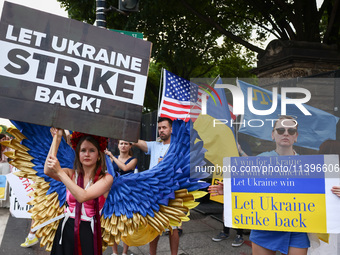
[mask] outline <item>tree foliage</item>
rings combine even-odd
[[[339,44],[340,10],[339,4],[340,0],[324,0],[319,10],[315,0],[168,0],[139,0],[140,11],[125,16],[117,12],[107,12],[107,27],[117,29],[143,32],[145,38],[153,43],[152,52],[152,61],[149,76],[146,102],[153,110],[158,93],[160,70],[163,67],[180,76],[187,79],[191,77],[212,77],[219,74],[223,77],[247,77],[251,76],[250,70],[254,64],[254,57],[256,53],[262,53],[261,43],[270,35],[282,40],[289,40],[318,42],[328,44]],[[70,17],[93,24],[95,20],[95,0],[58,0],[68,11]],[[106,0],[106,6],[118,7],[117,0]]]
[[[215,6],[220,12],[221,16],[211,15],[210,11],[202,10],[195,6],[194,1],[190,0],[180,0],[183,6],[190,12],[195,14],[196,18],[211,25],[211,27],[219,31],[227,37],[253,51],[259,53],[264,50],[247,41],[246,43],[243,38],[237,34],[237,31],[227,25],[225,18],[234,16],[236,21],[242,21],[257,29],[258,39],[263,38],[264,33],[270,34],[281,40],[286,40],[316,42],[328,44],[335,44],[339,45],[340,17],[340,0],[324,0],[318,9],[317,3],[320,1],[314,0],[247,0],[239,1],[233,0],[223,1],[225,0],[210,1],[211,7]]]

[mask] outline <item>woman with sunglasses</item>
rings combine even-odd
[[[277,250],[284,254],[293,255],[306,255],[310,244],[307,233],[274,231],[252,230],[250,235],[250,239],[252,242],[252,249],[253,255],[275,255]],[[276,145],[275,150],[259,154],[258,156],[281,156],[298,155],[293,148],[293,144],[297,142],[298,134],[298,130],[297,132],[298,125],[295,119],[289,116],[281,116],[274,124],[272,132],[272,138]]]

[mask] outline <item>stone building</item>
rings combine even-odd
[[[336,45],[328,45],[317,43],[294,41],[287,41],[273,40],[268,45],[264,53],[258,55],[257,67],[252,70],[258,79],[258,85],[266,89],[270,90],[274,87],[303,87],[307,89],[311,92],[311,100],[307,103],[310,105],[340,117],[340,81],[340,52]],[[250,147],[253,148],[253,155],[257,155],[260,152],[273,149],[275,145],[271,142],[255,139],[240,133],[240,138],[250,141],[252,143]],[[298,148],[298,153],[305,154],[315,154],[316,151],[302,148]],[[340,133],[338,130],[336,138],[340,138]]]

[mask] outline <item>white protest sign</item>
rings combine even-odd
[[[137,38],[100,28],[75,20],[69,19],[11,3],[5,1],[0,23],[0,117],[47,126],[54,126],[75,131],[133,141],[137,141],[139,137],[139,126],[141,119],[151,51],[151,43]]]

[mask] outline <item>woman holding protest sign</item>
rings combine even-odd
[[[127,174],[129,173],[133,173],[137,164],[137,158],[133,157],[131,149],[132,146],[131,143],[123,140],[119,140],[118,143],[119,155],[115,156],[107,149],[104,151],[106,155],[108,155],[113,165],[114,170],[120,174],[121,175]],[[127,255],[128,250],[129,246],[127,244],[123,243],[123,251],[122,255]],[[117,255],[118,253],[118,247],[117,243],[115,243],[112,248],[113,252],[112,255]]]
[[[113,177],[109,174],[105,174],[106,166],[103,152],[107,146],[107,139],[105,138],[78,132],[73,132],[71,140],[72,146],[75,151],[75,156],[74,169],[62,168],[56,156],[63,132],[63,130],[52,128],[53,141],[47,158],[46,158],[44,170],[45,174],[59,181],[63,182],[67,189],[66,198],[68,205],[64,219],[59,225],[54,241],[51,254],[86,254],[90,255],[95,254],[102,254],[102,244],[100,220],[99,212],[103,206],[113,182]]]
[[[293,255],[306,255],[308,248],[310,245],[309,239],[306,233],[294,232],[273,231],[255,230],[251,230],[250,239],[252,242],[252,255],[275,255],[277,250],[284,254]],[[293,148],[293,144],[297,142],[298,134],[297,127],[298,129],[298,124],[296,120],[290,116],[283,115],[275,122],[273,128],[271,136],[276,145],[275,150],[259,154],[258,156],[283,156],[298,155]],[[209,191],[213,196],[223,194],[223,183],[219,183],[219,185],[213,185],[209,187]]]
[[[251,230],[250,239],[252,242],[252,250],[254,255],[274,255],[278,251],[284,254],[295,255],[306,255],[308,248],[310,245],[309,239],[307,233],[293,232],[273,231]],[[272,151],[262,153],[257,156],[281,156],[298,155],[293,148],[293,144],[297,142],[298,134],[298,124],[296,120],[290,116],[282,115],[275,123],[272,132],[272,138],[276,145],[276,149]]]

